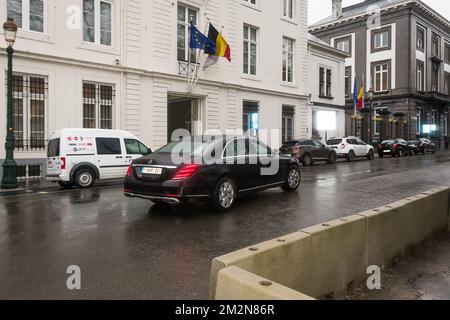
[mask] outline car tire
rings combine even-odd
[[[75,184],[71,182],[59,181],[58,182],[59,186],[65,189],[68,189],[73,187],[74,185]]]
[[[94,183],[96,179],[94,172],[91,169],[87,168],[83,168],[78,170],[77,170],[75,174],[74,175],[74,181],[76,186],[81,189],[90,188]]]
[[[282,188],[284,191],[288,192],[292,192],[296,191],[299,187],[301,183],[301,173],[298,167],[296,166],[290,166],[288,170],[286,179],[286,183]]]
[[[313,164],[313,160],[312,156],[308,153],[307,152],[304,156],[303,154],[302,160],[302,164],[305,166],[312,166]]]
[[[356,156],[354,152],[355,151],[350,151],[348,155],[347,156],[347,161],[349,162],[353,162],[355,160]]]
[[[367,159],[370,161],[374,160],[374,152],[373,150],[369,150],[369,152],[367,156]]]
[[[331,153],[328,161],[326,161],[330,164],[333,164],[337,162],[337,154],[333,152],[334,153]]]
[[[231,210],[235,203],[237,196],[237,190],[236,185],[232,179],[228,177],[222,177],[217,183],[214,190],[210,204],[212,209],[217,212],[225,212]]]

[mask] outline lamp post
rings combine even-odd
[[[369,105],[370,113],[369,122],[370,120],[369,131],[370,129],[369,136],[369,144],[372,145],[373,143],[373,134],[374,130],[373,121],[373,113],[374,115],[373,108],[373,103],[374,91],[372,87],[371,87],[368,92],[368,95],[370,104]]]
[[[5,38],[7,45],[6,51],[8,56],[7,88],[7,134],[5,147],[6,153],[5,160],[3,165],[2,189],[12,189],[17,188],[17,182],[16,169],[17,165],[14,159],[14,143],[13,120],[13,84],[12,61],[14,51],[13,46],[16,39],[17,31],[17,26],[13,19],[8,18],[6,23],[3,26]]]

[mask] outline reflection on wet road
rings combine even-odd
[[[85,298],[114,299],[118,298],[149,299],[198,299],[207,298],[210,264],[213,257],[263,241],[299,230],[300,228],[389,203],[440,185],[450,185],[450,154],[407,158],[320,165],[303,169],[303,185],[298,193],[288,194],[276,189],[241,199],[233,211],[222,215],[212,212],[205,206],[177,210],[162,206],[152,206],[149,201],[123,198],[121,187],[104,187],[88,190],[74,190],[0,197],[0,298]],[[69,291],[66,287],[66,270],[69,265],[80,265],[82,274],[82,291]]]

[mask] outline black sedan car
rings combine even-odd
[[[408,145],[412,148],[413,152],[417,155],[420,153],[425,155],[427,152],[436,153],[436,145],[428,139],[424,138],[419,138],[421,139],[408,141]]]
[[[383,158],[385,156],[390,156],[394,157],[396,156],[400,157],[404,156],[408,156],[412,155],[413,151],[413,150],[404,139],[397,139],[393,140],[387,140],[382,142],[378,147],[379,158]]]
[[[320,142],[316,140],[307,140],[305,139],[303,140],[292,141],[284,143],[280,149],[281,154],[297,158],[304,166],[310,166],[319,161],[324,161],[330,163],[335,163],[337,159],[337,154],[335,150],[324,145]]]
[[[188,202],[208,202],[215,211],[223,212],[231,209],[235,203],[237,198],[244,195],[277,187],[289,192],[297,190],[301,181],[300,165],[297,160],[293,158],[280,156],[256,138],[242,137],[188,137],[176,142],[172,142],[151,154],[135,160],[129,168],[124,181],[124,192],[127,197],[136,197],[150,200],[155,203],[181,204]]]

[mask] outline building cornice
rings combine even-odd
[[[186,77],[179,75],[147,70],[143,69],[124,66],[115,66],[113,65],[87,61],[70,58],[66,58],[49,55],[34,53],[19,51],[14,52],[15,57],[33,60],[41,62],[54,63],[97,69],[104,71],[109,71],[113,72],[126,73],[150,77],[159,77],[167,80],[186,81]],[[254,93],[268,94],[296,99],[306,100],[310,98],[306,95],[300,94],[295,94],[287,92],[260,88],[250,87],[238,84],[224,82],[211,80],[199,79],[198,84],[217,86],[230,89],[245,90]],[[2,56],[6,56],[6,51],[1,47],[0,54]]]
[[[417,9],[425,14],[430,18],[436,22],[440,23],[443,27],[450,31],[450,22],[441,15],[427,5],[422,2],[418,0],[411,0],[411,1],[400,3],[381,9],[381,15],[385,14],[385,13],[403,8],[409,7]],[[366,20],[368,18],[372,15],[374,11],[370,11],[362,14],[357,14],[344,19],[339,20],[339,19],[329,22],[324,23],[319,25],[315,25],[309,28],[309,32],[314,32],[355,22],[362,20]]]

